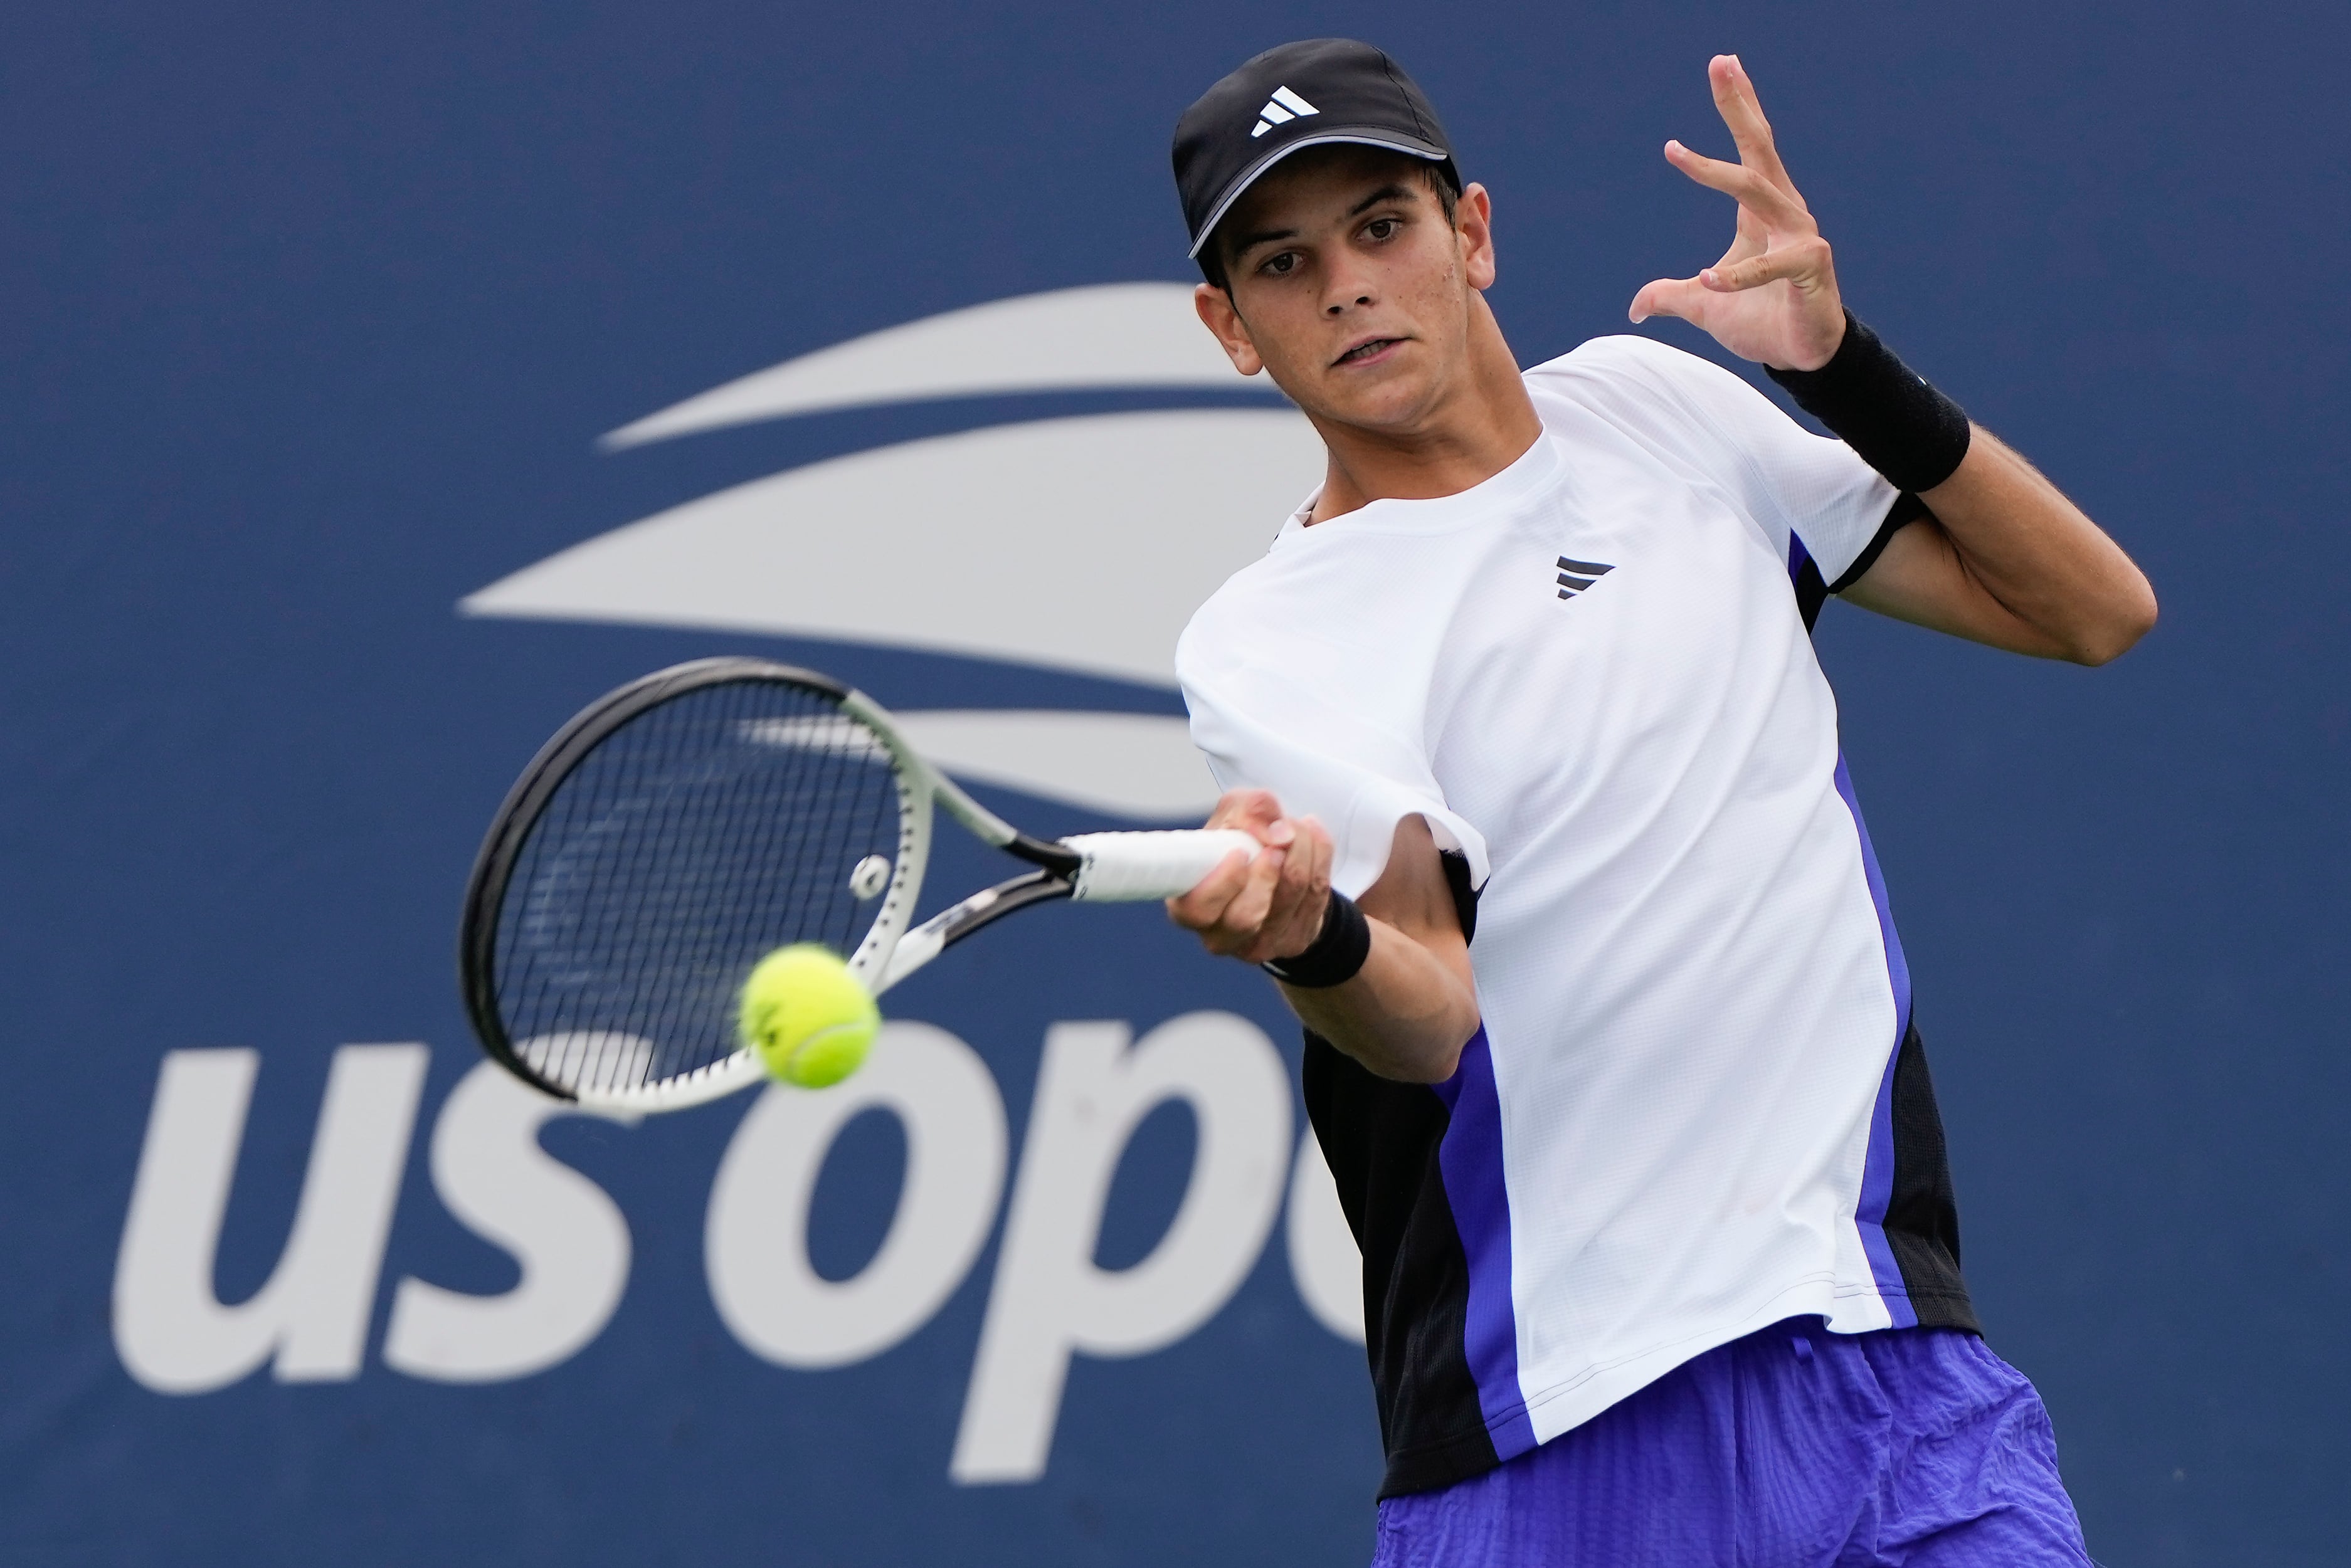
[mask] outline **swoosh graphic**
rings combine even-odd
[[[1196,821],[1204,818],[1219,793],[1182,718],[1154,715],[1059,710],[940,710],[895,715],[900,727],[920,753],[960,781],[1005,787],[1041,800],[1139,820]]]
[[[1293,410],[1192,410],[1095,415],[998,426],[859,452],[719,491],[568,549],[465,598],[465,614],[716,629],[896,646],[1024,663],[1172,688],[1174,643],[1191,613],[1232,572],[1263,553],[1286,511],[1322,476],[1324,453],[1310,423]]]
[[[1270,386],[1239,377],[1195,315],[1191,285],[1146,282],[1090,286],[993,301],[890,328],[788,361],[693,397],[611,432],[599,444],[611,451],[711,429],[828,410],[904,402],[1023,392],[1119,388],[1186,387],[1232,391]]]

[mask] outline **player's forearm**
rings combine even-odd
[[[1920,495],[1947,536],[1960,570],[2043,644],[2024,650],[2092,665],[2106,663],[2129,649],[2154,623],[2158,609],[2150,584],[2124,551],[2025,459],[1978,425],[1963,460],[1949,479]]]
[[[1813,369],[1770,368],[1768,373],[1890,484],[1918,496],[1934,517],[1934,526],[1904,528],[1844,596],[1873,610],[2012,651],[2093,664],[2106,663],[2129,648],[2152,624],[2157,612],[2152,590],[2125,553],[2041,474],[1906,365],[1865,325],[1844,310],[1844,330],[1828,362]]]
[[[1426,946],[1385,922],[1373,918],[1371,948],[1361,971],[1344,984],[1322,988],[1282,985],[1284,997],[1304,1025],[1379,1076],[1405,1082],[1437,1082],[1452,1076],[1462,1050],[1479,1026],[1479,1015],[1472,986]]]

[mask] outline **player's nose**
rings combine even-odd
[[[1328,277],[1324,296],[1326,314],[1336,318],[1349,309],[1369,306],[1374,302],[1375,290],[1372,287],[1372,280],[1351,257],[1343,254],[1337,260]]]

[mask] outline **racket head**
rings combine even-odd
[[[764,1072],[737,1035],[738,990],[754,964],[778,946],[814,941],[840,953],[870,988],[914,911],[928,852],[935,779],[873,705],[826,675],[762,660],[720,657],[672,667],[633,681],[583,710],[547,744],[514,786],[487,834],[470,877],[460,934],[460,987],[475,1032],[493,1059],[546,1092],[610,1111],[662,1111],[699,1103],[760,1080]]]

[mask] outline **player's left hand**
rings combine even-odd
[[[1636,294],[1628,312],[1635,323],[1656,314],[1679,317],[1701,328],[1736,355],[1782,369],[1810,371],[1827,363],[1843,340],[1844,319],[1830,248],[1782,163],[1751,81],[1736,56],[1722,55],[1709,61],[1708,76],[1716,105],[1732,135],[1740,161],[1733,164],[1701,155],[1671,140],[1664,148],[1667,160],[1694,181],[1733,196],[1739,204],[1735,237],[1719,262],[1690,278],[1652,280]]]

